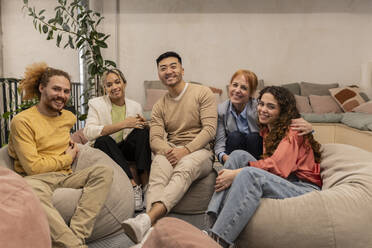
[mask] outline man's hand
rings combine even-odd
[[[77,155],[79,150],[78,151],[78,147],[76,143],[72,141],[70,141],[69,147],[66,149],[65,154],[69,154],[72,158],[74,161]]]
[[[224,170],[219,171],[218,175],[216,179],[215,190],[217,192],[219,192],[226,189],[230,187],[235,177],[239,172],[239,170],[222,169]]]
[[[292,121],[291,126],[290,124],[292,130],[300,132],[297,134],[300,136],[308,134],[312,132],[312,127],[311,123],[308,122],[302,118],[297,118],[299,119],[292,119]]]
[[[175,147],[177,148],[173,148],[166,153],[165,155],[166,157],[173,167],[175,167],[181,158],[185,156],[190,153],[188,149],[184,147]]]

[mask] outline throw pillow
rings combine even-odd
[[[362,98],[363,98],[365,102],[368,102],[370,100],[367,94],[363,92],[361,92],[359,93]]]
[[[339,88],[329,89],[329,91],[334,99],[341,107],[345,112],[351,111],[355,108],[361,104],[365,102],[361,96],[359,94],[359,88],[351,87],[342,87],[344,88]]]
[[[208,235],[204,233],[199,229],[192,225],[182,220],[175,218],[169,217],[165,217],[161,219],[154,225],[153,230],[149,235],[148,239],[143,243],[143,248],[155,248],[159,247],[168,248],[195,248],[199,247],[210,248],[219,248],[220,246],[212,239]]]
[[[312,113],[313,111],[311,107],[309,102],[309,98],[307,96],[303,96],[295,95],[296,105],[297,108],[300,113]]]
[[[369,102],[366,102],[356,107],[351,111],[355,112],[358,112],[363,113],[372,114],[372,101],[367,101]]]
[[[144,108],[144,111],[148,111],[152,110],[153,105],[162,97],[169,91],[162,89],[146,89],[146,104]]]
[[[311,107],[312,107],[314,113],[318,114],[331,113],[340,113],[343,111],[342,110],[331,96],[326,96],[310,95],[309,98]]]
[[[302,96],[317,95],[330,95],[329,91],[328,90],[332,88],[336,88],[340,86],[339,85],[338,83],[328,84],[322,84],[305,82],[301,82],[300,87]]]
[[[300,84],[296,82],[297,83],[292,83],[280,85],[284,88],[288,89],[292,94],[296,95],[300,95]]]

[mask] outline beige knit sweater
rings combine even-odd
[[[174,100],[168,93],[155,104],[152,110],[151,124],[150,129],[150,143],[152,151],[158,154],[164,154],[172,147],[167,143],[169,142],[177,146],[185,146],[191,152],[204,148],[209,149],[209,144],[215,138],[217,121],[217,107],[214,95],[208,87],[193,84],[189,84],[186,90],[182,96],[178,101]]]

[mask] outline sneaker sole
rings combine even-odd
[[[136,244],[140,243],[140,241],[138,241],[137,237],[134,231],[131,226],[125,223],[122,223],[122,228],[123,228],[125,233],[131,240],[133,242]]]

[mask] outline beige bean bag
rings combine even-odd
[[[323,181],[322,191],[309,193],[302,196],[282,200],[268,199],[263,199],[261,204],[254,216],[240,235],[236,243],[238,247],[251,247],[258,248],[265,247],[286,248],[290,247],[303,248],[326,248],[330,247],[345,248],[363,248],[372,247],[372,153],[351,146],[339,144],[325,144],[321,166],[321,174]]]
[[[172,213],[185,214],[198,214],[205,213],[209,203],[214,191],[214,186],[216,178],[216,173],[212,170],[207,176],[198,180],[194,181],[191,185],[189,189],[181,200],[171,211]]]
[[[118,231],[122,231],[120,223],[126,219],[132,217],[134,213],[134,198],[131,184],[128,178],[121,168],[110,158],[104,153],[87,145],[79,145],[79,153],[78,158],[73,165],[73,170],[80,170],[92,165],[103,165],[112,167],[114,170],[114,175],[111,190],[101,212],[97,218],[93,232],[91,236],[86,242],[90,242],[109,235]],[[56,190],[53,196],[53,203],[67,223],[69,222],[75,210],[78,201],[81,195],[81,189],[60,188]],[[7,147],[5,147],[0,150],[0,165],[4,165],[9,168],[13,169],[13,162],[7,154]]]

